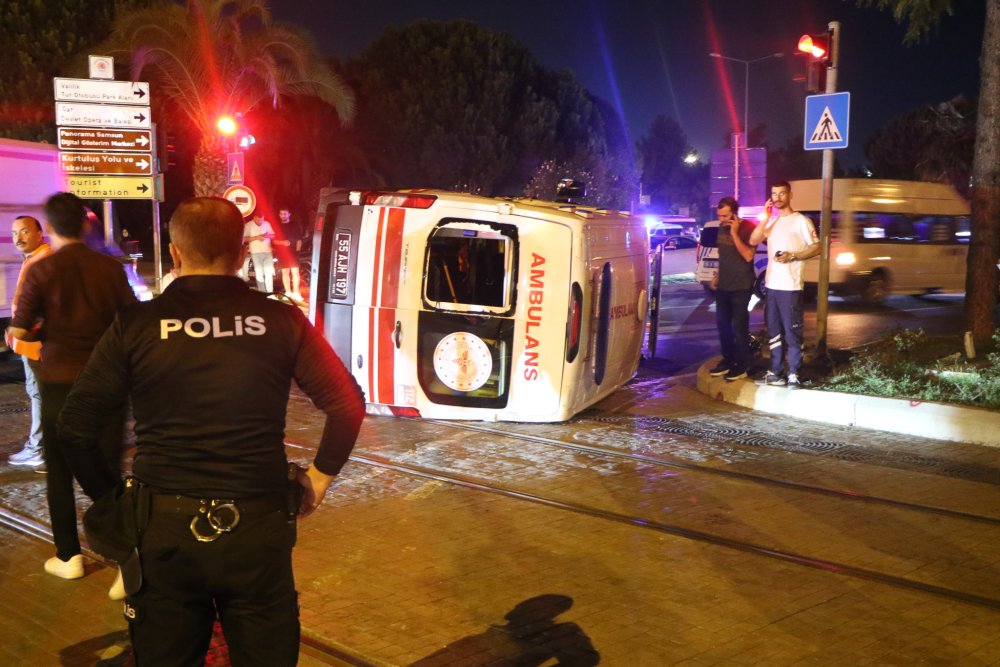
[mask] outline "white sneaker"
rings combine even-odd
[[[47,560],[44,565],[44,570],[48,573],[61,578],[68,579],[76,579],[84,577],[84,563],[82,554],[78,554],[65,561],[61,560],[59,557],[55,556]]]
[[[763,378],[756,380],[756,385],[767,386],[783,386],[786,384],[786,380],[781,376],[775,374],[768,370]]]
[[[15,466],[36,467],[41,466],[44,462],[41,449],[32,449],[26,445],[23,449],[16,453],[9,456],[8,463]]]
[[[115,580],[108,592],[108,597],[112,600],[118,601],[123,600],[126,596],[122,573],[120,568],[118,568]]]

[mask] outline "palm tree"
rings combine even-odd
[[[354,97],[348,86],[320,60],[305,33],[293,27],[273,23],[265,0],[186,0],[185,4],[169,3],[119,16],[105,48],[109,54],[130,59],[131,79],[148,78],[152,84],[154,97],[161,96],[186,115],[201,136],[194,166],[194,190],[197,195],[220,195],[226,186],[225,146],[215,124],[220,116],[246,113],[267,99],[276,108],[284,95],[313,96],[333,106],[342,123],[349,124],[354,112]]]

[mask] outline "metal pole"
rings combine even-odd
[[[739,200],[739,195],[740,189],[739,185],[740,181],[740,133],[734,133],[733,137],[734,165],[734,199]]]
[[[822,201],[820,238],[821,248],[817,293],[817,307],[816,311],[817,327],[816,357],[826,357],[828,353],[827,336],[830,246],[832,219],[833,179],[834,165],[834,150],[824,149],[822,153]],[[839,54],[840,23],[835,21],[828,24],[830,35],[831,61],[827,71],[826,94],[837,92],[837,78]]]
[[[161,290],[162,278],[163,274],[162,267],[161,236],[160,199],[162,192],[157,192],[152,202],[153,252],[155,287],[158,294]],[[155,166],[153,179],[161,183],[162,177],[158,160],[160,153],[159,138],[156,123],[151,123],[153,142],[151,147],[152,155],[152,161]]]
[[[114,234],[113,211],[113,201],[110,199],[104,199],[102,208],[103,222],[103,233],[105,245],[113,245],[115,242]]]
[[[154,273],[157,292],[161,291],[161,286],[163,274],[161,246],[161,233],[160,202],[155,199],[152,202],[153,243],[154,263]]]
[[[744,142],[744,147],[748,147],[748,111],[749,89],[749,61],[745,63],[745,90],[743,126]]]

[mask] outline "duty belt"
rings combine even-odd
[[[276,495],[268,495],[242,499],[216,499],[157,493],[152,493],[151,512],[155,514],[168,514],[187,517],[191,516],[190,527],[191,533],[199,542],[212,542],[224,533],[231,532],[239,523],[242,515],[257,515],[284,510],[284,499]]]

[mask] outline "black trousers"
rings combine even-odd
[[[66,383],[50,383],[42,382],[40,387],[43,441],[43,458],[46,465],[46,494],[57,557],[66,560],[82,552],[77,527],[77,513],[73,481],[68,455],[58,438],[57,429],[58,417],[73,385]],[[107,420],[100,435],[100,450],[114,471],[120,472],[121,466],[125,417],[125,407]]]
[[[137,667],[203,665],[210,642],[214,620],[218,614],[233,666],[283,667],[297,663],[300,633],[297,596],[294,585],[291,555],[295,540],[295,526],[281,509],[258,514],[242,513],[238,526],[211,542],[198,542],[190,531],[191,515],[152,513],[140,549],[144,583],[138,593],[127,598],[125,610]]]
[[[752,288],[740,290],[724,290],[720,289],[716,291],[716,319],[723,362],[731,368],[746,371],[749,361],[749,319],[748,306],[752,293]]]

